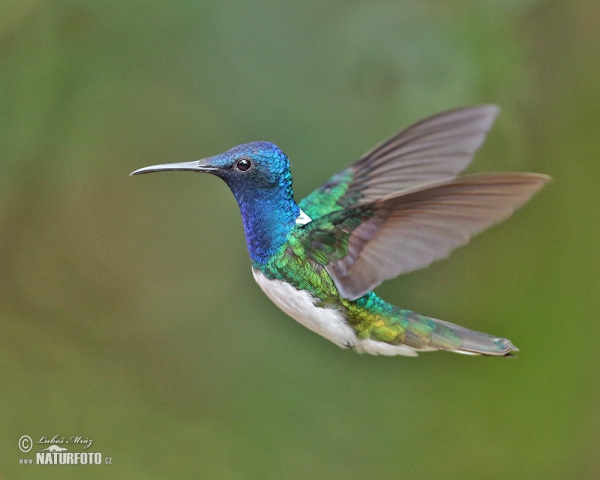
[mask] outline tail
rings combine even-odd
[[[520,351],[508,339],[498,337],[466,328],[446,321],[425,317],[435,325],[435,331],[432,333],[430,345],[432,347],[464,354],[475,355],[515,357],[512,352]],[[459,342],[455,342],[458,338]]]
[[[371,331],[370,338],[359,341],[355,349],[360,353],[364,352],[373,354],[415,356],[420,351],[444,350],[469,355],[500,356],[511,357],[518,349],[507,339],[472,330],[452,323],[424,316],[408,310],[401,310],[400,315],[383,331]],[[390,335],[393,330],[394,334]]]

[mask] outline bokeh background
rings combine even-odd
[[[596,479],[600,477],[599,223],[600,205],[600,12],[596,0],[315,1],[237,1],[0,0],[0,474],[1,478],[414,479]],[[418,359],[362,356],[340,349],[294,322],[270,303],[252,280],[238,209],[228,189],[217,178],[181,173],[128,177],[130,171],[149,164],[196,160],[248,141],[270,140],[291,157],[298,199],[378,142],[414,121],[448,108],[482,102],[500,104],[503,112],[469,171],[537,171],[556,179],[515,216],[428,269],[390,281],[377,290],[386,300],[420,312],[512,339],[521,350],[518,359],[475,358],[443,353],[422,354]],[[91,437],[94,450],[113,458],[113,466],[24,466],[17,442],[23,434]]]

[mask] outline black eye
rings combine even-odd
[[[241,158],[243,159],[238,160],[235,166],[239,171],[244,172],[245,172],[251,168],[252,164],[250,160],[246,158]]]

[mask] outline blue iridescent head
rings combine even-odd
[[[275,144],[267,142],[255,142],[235,147],[228,151],[219,155],[193,162],[158,165],[137,170],[131,175],[154,172],[179,170],[211,173],[223,179],[231,189],[239,205],[244,225],[248,249],[253,262],[264,264],[284,244],[300,213],[299,208],[293,198],[292,181],[289,159]]]
[[[274,144],[267,142],[254,142],[235,147],[224,153],[205,160],[206,164],[211,167],[217,169],[210,172],[220,177],[227,183],[238,200],[246,196],[257,195],[266,190],[278,190],[285,189],[287,193],[292,193],[291,186],[292,181],[289,161],[286,155]]]

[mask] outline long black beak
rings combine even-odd
[[[203,159],[197,161],[177,163],[163,164],[145,167],[136,170],[130,174],[130,176],[148,173],[167,171],[185,171],[204,172],[208,173],[220,170],[212,165],[207,161],[211,159]]]

